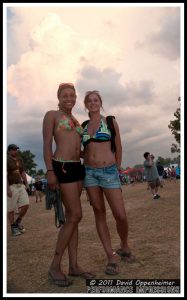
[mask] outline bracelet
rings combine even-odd
[[[52,169],[48,170],[47,171],[47,172],[51,171],[55,171]]]

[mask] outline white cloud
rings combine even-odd
[[[177,10],[174,14],[170,15],[166,15],[163,19],[160,20],[160,26],[159,30],[153,32],[147,35],[146,40],[143,42],[136,43],[140,46],[148,47],[153,54],[157,54],[163,56],[167,59],[171,60],[175,60],[180,58],[180,12],[178,8]]]
[[[177,18],[176,9],[158,8],[136,8],[110,9],[86,8],[82,9],[46,8],[31,8],[15,8],[11,10],[12,14],[8,30],[8,61],[11,62],[8,68],[8,118],[7,129],[8,143],[14,142],[19,144],[23,150],[29,149],[36,155],[39,168],[43,167],[42,150],[42,121],[46,110],[57,109],[58,101],[56,95],[58,84],[64,81],[74,82],[77,90],[77,103],[74,109],[74,113],[81,122],[88,117],[83,104],[85,90],[99,90],[103,98],[104,115],[114,114],[119,124],[124,148],[124,159],[125,165],[132,165],[142,162],[142,154],[146,151],[155,152],[155,155],[171,157],[170,150],[171,144],[174,140],[167,126],[172,118],[178,104],[177,100],[180,93],[180,71],[179,60],[170,59],[177,56],[177,48],[179,44],[177,28]],[[144,41],[147,37],[151,38],[152,47],[162,53],[162,57],[147,51],[147,47],[137,47],[136,41]],[[161,48],[170,45],[172,40],[174,44],[167,57]],[[166,35],[173,26],[175,27],[171,35]],[[165,18],[164,23],[160,24],[161,17]]]
[[[29,109],[35,106],[39,100],[41,109],[49,107],[50,109],[56,102],[56,94],[54,91],[60,82],[75,82],[77,77],[78,70],[87,63],[92,62],[95,66],[99,65],[105,67],[110,61],[110,66],[115,65],[116,57],[120,49],[113,43],[105,44],[101,41],[97,40],[93,40],[86,39],[82,41],[79,35],[68,26],[62,23],[62,22],[58,15],[50,13],[46,15],[44,19],[31,31],[29,36],[31,41],[32,46],[30,50],[21,55],[21,56],[17,63],[8,67],[8,91],[10,95],[16,97],[18,104],[26,109]]]

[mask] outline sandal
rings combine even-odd
[[[77,273],[78,274],[74,273],[70,273],[68,274],[69,276],[80,277],[84,279],[90,279],[95,278],[96,275],[90,272],[86,271],[85,272]]]
[[[117,263],[108,263],[106,266],[105,274],[106,273],[108,275],[115,275],[119,274],[118,269],[117,271],[118,268]]]
[[[50,280],[56,285],[62,287],[67,287],[72,284],[72,281],[66,277],[65,273],[64,276],[64,278],[62,279],[55,279],[52,275],[50,271],[49,270],[48,275]]]
[[[132,262],[135,261],[135,256],[131,254],[133,253],[129,252],[126,252],[121,248],[120,248],[116,250],[116,253],[122,258],[126,261]]]

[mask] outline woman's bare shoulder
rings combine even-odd
[[[47,111],[45,114],[44,118],[55,118],[57,115],[58,111],[56,110],[49,110],[51,111]]]

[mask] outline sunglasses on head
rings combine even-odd
[[[93,93],[98,94],[99,96],[99,91],[95,90],[91,91],[88,91],[84,94],[87,96]]]
[[[63,83],[59,84],[59,87],[67,86],[71,86],[74,87],[74,84],[70,83]]]

